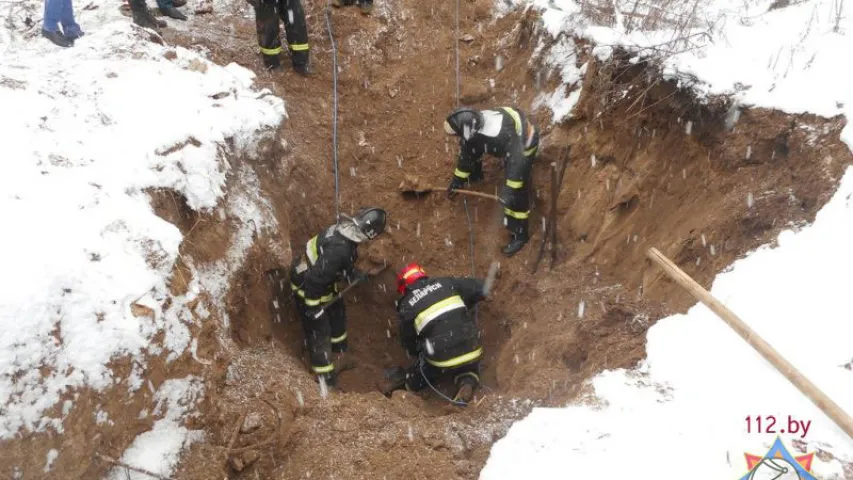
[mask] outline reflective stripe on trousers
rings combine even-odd
[[[323,366],[313,366],[312,364],[312,371],[318,374],[329,373],[334,371],[334,364],[330,363],[330,364]]]
[[[459,366],[476,360],[481,357],[483,352],[482,347],[480,347],[473,351],[447,360],[441,361],[432,360],[428,358],[426,360],[430,364],[440,368],[447,368]]]

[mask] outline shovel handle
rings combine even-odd
[[[499,204],[504,202],[496,195],[479,192],[470,190],[460,189],[455,189],[451,192],[456,193],[483,198],[490,199],[498,202]],[[436,191],[440,190],[442,189],[432,188],[429,190]]]
[[[331,304],[340,300],[346,292],[363,282],[354,282],[346,287],[331,300],[327,306]],[[373,272],[369,272],[368,275],[370,277],[376,276],[387,268],[387,263],[381,267]],[[319,319],[325,312],[325,307],[322,307],[314,317],[315,319]]]

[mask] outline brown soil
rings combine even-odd
[[[559,405],[578,397],[585,380],[607,368],[632,367],[645,356],[645,332],[658,318],[690,307],[692,300],[643,257],[649,246],[658,248],[705,286],[732,261],[775,238],[781,229],[811,221],[833,191],[852,155],[838,139],[843,120],[789,115],[759,109],[744,111],[733,132],[724,131],[725,103],[717,100],[705,105],[667,82],[644,83],[650,66],[629,67],[618,57],[607,63],[590,62],[577,118],[555,127],[547,126],[550,111],[530,112],[543,131],[543,147],[533,173],[536,193],[532,225],[537,225],[531,244],[513,259],[504,259],[498,251],[506,240],[499,207],[487,199],[467,199],[473,223],[476,274],[483,277],[493,259],[502,263],[493,298],[478,310],[486,350],[484,390],[467,410],[449,406],[432,393],[396,393],[390,401],[375,391],[383,368],[406,363],[393,327],[393,272],[407,261],[418,260],[431,274],[470,275],[469,231],[462,197],[449,201],[441,191],[406,200],[396,190],[407,173],[431,185],[446,185],[454,166],[455,144],[444,137],[440,122],[455,105],[453,3],[404,1],[378,4],[373,17],[362,17],[355,8],[332,12],[339,53],[339,165],[342,213],[351,213],[362,205],[379,205],[390,211],[390,232],[361,251],[365,269],[386,262],[392,267],[347,299],[350,339],[357,367],[342,374],[341,388],[324,398],[301,359],[302,332],[286,299],[276,308],[264,272],[288,266],[290,250],[300,250],[309,237],[334,220],[331,60],[321,4],[307,4],[315,76],[308,80],[288,71],[272,76],[261,70],[251,18],[202,16],[191,24],[193,37],[167,32],[166,42],[207,49],[218,63],[236,62],[259,73],[258,83],[285,99],[289,117],[280,128],[281,140],[265,145],[261,160],[253,163],[283,229],[257,244],[228,296],[229,330],[221,331],[212,320],[199,341],[199,355],[216,361],[198,372],[207,380],[206,398],[194,428],[204,428],[208,437],[187,451],[175,478],[306,478],[476,478],[492,443],[535,404]],[[510,104],[529,111],[536,94],[537,66],[527,65],[539,34],[532,12],[489,23],[492,1],[462,1],[462,31],[475,39],[461,44],[462,101],[482,108]],[[217,259],[227,248],[227,225],[199,222],[176,198],[155,194],[158,211],[188,234],[185,255],[202,262]],[[530,273],[542,238],[538,226],[548,207],[550,165],[570,146],[570,160],[558,201],[558,249],[553,270],[546,255],[536,274]],[[99,431],[111,443],[107,453],[117,457],[139,431],[128,428],[141,406],[121,404],[106,393],[100,401],[128,409],[112,432]],[[245,412],[260,415],[264,424],[255,432],[234,435],[235,425]],[[499,165],[489,158],[481,191],[492,193],[503,175]],[[94,462],[66,478],[91,478],[107,469]],[[63,445],[58,462],[89,458],[96,447],[85,446],[71,458]],[[9,460],[41,472],[43,455],[28,463],[23,452]],[[646,94],[614,99],[611,93],[630,84]],[[190,366],[170,366],[169,377],[183,376]],[[273,241],[285,249],[287,259],[274,254]],[[494,55],[502,55],[504,68],[495,72]],[[30,443],[24,449],[42,453],[42,447]],[[73,437],[84,444],[91,431]]]

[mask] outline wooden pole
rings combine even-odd
[[[844,432],[853,440],[853,419],[832,400],[757,334],[729,309],[655,248],[650,248],[647,252],[647,257],[663,269],[667,275],[688,291],[695,298],[704,304],[715,313],[770,363],[836,424]]]

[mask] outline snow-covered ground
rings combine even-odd
[[[773,428],[793,455],[801,453],[791,446],[794,438],[802,439],[808,451],[824,450],[839,460],[814,459],[812,471],[820,480],[844,479],[841,462],[853,462],[853,441],[708,309],[700,304],[685,314],[663,319],[648,331],[647,360],[635,370],[606,371],[592,380],[597,407],[579,404],[557,409],[537,409],[512,427],[507,436],[495,444],[481,476],[483,480],[533,478],[646,478],[712,480],[742,478],[748,471],[743,453],[763,456],[778,435],[756,432],[755,416],[775,416]],[[760,248],[716,278],[710,291],[848,412],[853,415],[853,320],[849,303],[853,264],[853,168],[849,168],[832,200],[819,212],[813,224],[801,230],[780,233],[777,249]],[[853,50],[853,17],[846,12],[838,19],[835,0],[793,1],[791,6],[768,11],[771,2],[735,2],[711,1],[698,14],[711,28],[709,37],[697,36],[695,48],[666,58],[666,74],[676,79],[694,75],[701,82],[693,86],[699,95],[731,94],[741,105],[853,118],[853,91],[850,87],[844,54]],[[558,39],[557,46],[548,50],[547,63],[560,69],[567,87],[543,96],[543,105],[554,105],[556,119],[567,109],[565,93],[579,77],[570,35],[585,38],[598,45],[624,45],[644,54],[644,48],[672,38],[672,32],[626,32],[621,18],[609,26],[596,25],[581,16],[579,6],[570,0],[534,0],[533,6],[542,10],[548,34]],[[788,417],[811,422],[807,435],[778,432],[788,429]],[[844,141],[853,145],[853,131],[848,123],[841,135]],[[607,57],[612,47],[598,46],[594,52]],[[625,13],[635,2],[614,2]]]
[[[21,2],[5,2],[0,5],[0,17],[15,19],[15,26],[0,25],[0,124],[3,164],[0,180],[0,210],[4,224],[0,265],[0,439],[8,439],[20,431],[63,430],[62,419],[74,409],[74,390],[86,387],[98,389],[121,385],[131,391],[142,388],[147,355],[166,355],[170,361],[195,348],[189,329],[195,321],[186,305],[202,291],[223,294],[230,275],[241,266],[254,231],[275,226],[269,206],[260,196],[256,175],[247,165],[236,169],[225,159],[253,153],[259,141],[270,137],[285,116],[283,100],[253,88],[253,73],[234,64],[219,67],[190,50],[160,46],[118,12],[118,3],[76,12],[86,34],[73,48],[61,49],[35,34],[40,24],[25,34],[19,16],[7,16],[11,8],[20,10]],[[184,195],[191,209],[214,211],[237,228],[226,258],[214,265],[190,265],[194,276],[187,295],[174,299],[165,314],[160,306],[169,295],[166,283],[176,261],[182,236],[179,230],[153,213],[145,188],[170,188]],[[187,402],[176,402],[177,397],[196,399],[204,393],[193,379],[174,379],[159,388],[161,403],[154,411],[155,429],[139,438],[124,457],[127,462],[168,475],[189,432],[180,423]],[[109,361],[130,357],[134,372],[127,378],[118,378],[108,367]],[[133,302],[154,310],[153,318],[132,315]],[[241,183],[240,194],[225,196],[226,181]],[[41,1],[26,2],[40,19]],[[62,452],[51,452],[45,462],[47,470]],[[151,343],[154,336],[163,333],[163,342]],[[100,411],[97,422],[109,421]],[[157,444],[155,451],[144,445]]]

